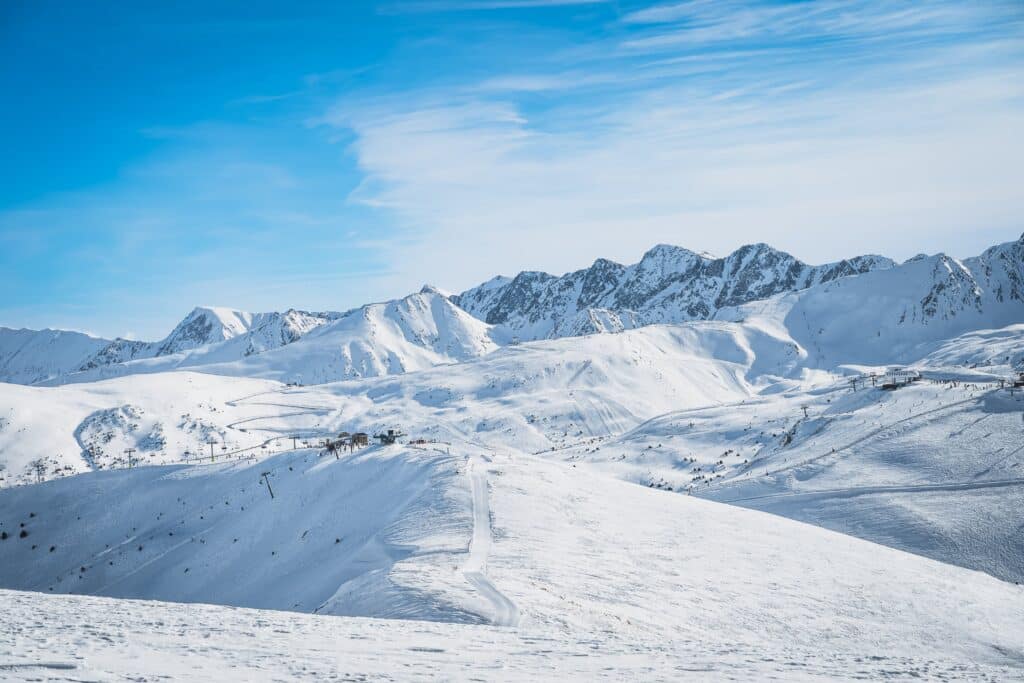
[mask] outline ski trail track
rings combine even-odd
[[[519,615],[517,606],[494,585],[486,574],[487,562],[493,540],[490,519],[487,476],[483,458],[471,458],[467,467],[471,485],[473,517],[473,533],[469,549],[469,556],[463,568],[464,577],[476,590],[492,604],[494,613],[492,620],[493,625],[512,627],[518,625]]]
[[[838,497],[851,497],[863,495],[894,493],[909,493],[935,491],[966,491],[979,489],[1011,487],[1024,485],[1024,479],[1013,479],[975,482],[956,482],[937,484],[903,485],[889,485],[869,486],[835,489],[803,491],[762,495],[742,498],[718,500],[723,503],[736,503],[749,501],[791,498]]]

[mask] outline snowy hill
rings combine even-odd
[[[479,448],[452,448],[451,453],[394,448],[330,457],[305,450],[252,465],[237,463],[197,467],[156,467],[95,474],[0,492],[0,522],[7,531],[0,584],[43,591],[44,595],[3,591],[6,627],[0,635],[4,672],[26,677],[54,672],[79,676],[193,675],[198,665],[202,677],[346,677],[509,678],[572,676],[587,679],[730,677],[747,679],[1014,678],[1021,674],[1020,612],[1024,611],[1024,591],[996,579],[764,513],[638,487],[568,465],[519,456],[478,456]],[[83,593],[270,607],[292,611],[384,617],[311,620],[303,615],[60,596],[56,593]],[[131,649],[122,643],[125,632],[136,634]]]
[[[454,297],[455,302],[477,317],[523,339],[542,339],[627,329],[646,324],[710,319],[721,307],[732,306],[852,275],[892,267],[893,261],[880,256],[863,256],[823,266],[808,266],[790,255],[763,244],[746,245],[724,258],[715,258],[678,247],[659,245],[648,251],[639,263],[627,266],[599,258],[591,267],[558,277],[538,272],[524,272],[511,279],[499,277]]]
[[[84,675],[184,673],[168,652],[196,649],[204,678],[222,670],[229,677],[328,676],[340,666],[350,676],[493,677],[500,660],[502,677],[568,675],[614,679],[722,675],[744,678],[1015,677],[1022,671],[1018,620],[1024,604],[1021,588],[968,571],[762,513],[658,492],[564,465],[532,459],[421,452],[393,448],[332,458],[305,451],[259,463],[157,468],[95,474],[0,492],[0,523],[15,532],[5,541],[2,585],[50,592],[146,597],[385,617],[389,620],[321,620],[280,612],[252,613],[193,605],[184,623],[175,605],[3,592],[7,623],[0,644],[12,657],[1,664],[27,674],[46,663]],[[144,644],[146,656],[116,656],[102,633],[134,632]],[[211,637],[190,645],[174,633],[193,632],[198,612]],[[86,610],[91,636],[78,646],[72,635]],[[285,656],[241,655],[265,640]],[[274,495],[260,482],[267,471]],[[433,623],[393,621],[424,617]],[[35,637],[10,636],[31,628]]]
[[[57,330],[44,330],[12,329],[0,327],[0,382],[31,384],[53,378],[78,369],[89,358],[107,345],[108,341],[81,333]]]
[[[273,434],[252,434],[245,431],[245,419],[262,414],[259,408],[235,407],[232,400],[276,388],[277,384],[258,380],[221,378],[185,372],[159,374],[49,388],[0,384],[0,487],[27,483],[94,470],[128,466],[126,449],[134,449],[134,464],[166,463],[208,452],[208,441],[216,440],[218,454],[252,445],[256,452]],[[278,448],[281,444],[270,442],[267,448]]]

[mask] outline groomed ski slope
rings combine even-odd
[[[385,546],[402,538],[407,559],[365,568],[340,586],[391,584],[404,597],[406,616],[433,614],[432,622],[311,616],[304,614],[3,591],[6,628],[0,631],[0,675],[15,679],[58,676],[75,681],[170,675],[186,679],[371,677],[396,679],[569,677],[585,680],[716,678],[814,680],[903,678],[1008,679],[1024,676],[1023,589],[987,576],[760,512],[644,488],[564,464],[527,457],[456,449],[451,456],[394,448],[347,459],[321,458],[290,481],[281,473],[277,498],[262,493],[275,513],[250,527],[255,541],[291,537],[293,555],[311,511],[283,504],[319,478],[339,485],[378,461],[412,469],[408,487],[430,480],[449,502],[441,505],[433,493],[402,507],[373,488],[362,501],[363,520],[378,520],[377,510],[393,509]],[[139,481],[135,472],[90,474],[32,488],[42,497],[62,487],[109,486],[111,479],[130,479],[138,491],[157,491],[183,477],[209,479],[192,494],[219,500],[250,467],[187,467],[150,467],[150,481]],[[310,573],[274,580],[275,600],[301,602],[308,585],[337,582],[339,565],[327,557],[301,563]],[[331,613],[369,613],[370,599],[381,616],[392,607],[374,591],[337,591]],[[167,554],[143,567],[155,584],[182,591],[175,599],[196,599]],[[487,582],[519,611],[514,627],[498,616],[492,594],[466,581],[465,572],[486,571]],[[224,564],[223,577],[255,592],[248,601],[259,602],[261,567],[251,562],[245,567]],[[69,519],[59,526],[88,546],[95,527]],[[24,511],[10,489],[1,495],[4,518]],[[118,500],[82,494],[83,506],[117,508]],[[327,507],[325,491],[308,490],[307,504]],[[205,571],[212,577],[225,554],[210,553]],[[477,484],[486,485],[487,526],[477,526],[484,516]],[[355,488],[331,506],[355,507]],[[449,541],[443,550],[435,541],[438,527]],[[45,534],[36,528],[23,543]]]
[[[944,372],[893,392],[867,386],[855,391],[844,381],[813,391],[758,398],[725,407],[678,411],[662,415],[615,439],[593,440],[559,452],[564,459],[583,462],[636,483],[772,512],[970,568],[981,570],[1009,581],[1024,582],[1024,546],[1018,513],[1024,500],[1024,392],[1011,393],[980,372],[959,371],[955,385]]]
[[[477,590],[491,602],[493,609],[491,623],[501,626],[516,626],[519,617],[517,606],[502,593],[490,580],[487,575],[487,561],[493,543],[487,479],[486,472],[481,468],[485,458],[470,458],[468,465],[472,495],[473,533],[469,549],[468,557],[463,569],[466,578]]]

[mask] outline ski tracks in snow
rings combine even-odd
[[[493,541],[490,517],[487,477],[483,458],[470,458],[467,470],[470,480],[472,495],[473,533],[469,549],[469,555],[463,568],[464,578],[492,604],[494,613],[491,622],[498,626],[514,626],[518,624],[519,615],[517,606],[492,583],[486,572],[488,558]]]
[[[767,494],[742,498],[718,500],[723,503],[734,503],[751,501],[788,498],[843,497],[891,493],[910,493],[936,491],[966,491],[990,488],[1000,488],[1024,485],[1024,478],[1017,479],[963,482],[954,482],[934,484],[899,485],[880,485],[845,488],[786,492],[786,493]]]

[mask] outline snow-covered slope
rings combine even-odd
[[[435,451],[401,453],[372,448],[338,460],[308,449],[274,456],[259,462],[229,461],[221,465],[145,467],[58,480],[53,487],[20,487],[1,502],[0,526],[9,536],[2,550],[10,560],[0,572],[0,585],[49,591],[226,604],[310,612],[479,622],[485,619],[458,603],[474,604],[472,588],[458,576],[451,602],[443,598],[444,571],[424,585],[400,588],[385,578],[399,561],[410,574],[412,564],[425,564],[415,572],[431,574],[453,560],[441,555],[462,555],[473,526],[466,492],[449,480],[461,480],[457,461]],[[35,512],[24,539],[11,521],[14,509],[27,505]],[[350,581],[362,584],[347,597],[338,591]],[[269,471],[270,489],[260,476]],[[425,599],[431,587],[437,598]]]
[[[110,342],[78,332],[45,329],[45,330],[12,329],[0,327],[0,382],[30,384],[56,377],[75,370]]]
[[[613,439],[591,440],[561,452],[562,457],[591,464],[623,478],[647,486],[703,496],[770,511],[1019,582],[1024,582],[1024,545],[1017,511],[1024,503],[1024,439],[1021,428],[1024,392],[1000,388],[996,378],[1007,374],[954,369],[926,372],[926,380],[889,392],[863,381],[856,390],[846,381],[811,391],[756,397],[729,406],[676,411],[657,417]]]
[[[775,355],[780,374],[793,359],[791,346],[764,336],[745,337],[741,326],[704,322],[691,328],[655,326],[619,334],[546,341],[504,348],[474,361],[434,367],[439,357],[424,356],[425,371],[308,387],[284,387],[273,381],[217,376],[207,371],[219,366],[202,366],[203,372],[163,372],[53,387],[3,386],[0,395],[0,465],[7,465],[6,485],[34,481],[37,476],[30,463],[42,456],[47,460],[45,477],[126,465],[124,450],[133,447],[143,462],[178,462],[187,452],[203,451],[209,437],[234,450],[290,433],[326,435],[344,430],[371,432],[398,424],[444,440],[471,434],[479,442],[536,452],[577,440],[577,434],[610,435],[631,428],[648,417],[671,410],[737,400],[758,390],[748,377],[751,362],[765,363]],[[295,365],[295,378],[304,367],[321,367],[315,353],[336,354],[349,329],[332,330],[333,324],[285,348],[246,359],[246,363],[273,361],[284,352]],[[422,312],[428,303],[447,311],[450,305],[443,297],[427,293],[407,303]],[[370,310],[370,321],[382,321],[383,307]],[[231,363],[224,370],[243,374],[252,370]],[[365,339],[365,329],[357,330],[356,339]],[[368,323],[362,316],[348,322]],[[275,370],[290,368],[284,361]],[[472,325],[482,324],[466,315]]]
[[[134,449],[133,458],[136,464],[168,463],[209,453],[208,441],[216,441],[216,455],[250,446],[259,453],[286,445],[272,440],[265,450],[259,447],[276,435],[272,432],[250,433],[244,430],[248,418],[265,414],[260,406],[237,406],[232,400],[277,388],[276,383],[240,378],[222,378],[185,372],[169,373],[50,388],[0,384],[0,487],[33,482],[98,469],[128,466],[126,449]],[[292,423],[299,435],[317,433],[314,420],[307,425]]]
[[[413,436],[443,440],[469,440],[487,448],[508,448],[523,452],[549,451],[587,436],[612,435],[631,428],[648,418],[675,408],[713,405],[747,398],[763,388],[752,376],[751,363],[775,363],[784,370],[793,360],[791,344],[761,334],[748,335],[740,325],[701,323],[686,327],[651,326],[617,335],[600,335],[544,341],[505,347],[481,359],[408,374],[290,389],[288,401],[300,404],[328,402],[340,407],[337,412],[320,420],[334,430],[367,431],[399,426]]]
[[[321,618],[188,606],[188,616],[173,605],[3,592],[5,627],[0,633],[0,672],[18,677],[54,673],[97,678],[146,675],[265,678],[284,677],[505,678],[664,679],[721,677],[747,679],[1014,678],[1022,674],[1022,588],[989,577],[764,513],[638,487],[561,463],[480,453],[480,449],[453,447],[450,453],[375,448],[337,459],[302,451],[250,466],[160,467],[95,474],[0,492],[0,522],[13,532],[3,543],[0,584],[51,592],[146,596],[384,617],[389,619]],[[268,475],[274,496],[260,480]],[[435,623],[394,621],[427,618]]]
[[[716,258],[667,245],[659,245],[647,252],[639,263],[627,266],[599,258],[591,267],[558,277],[539,272],[522,272],[514,278],[496,278],[453,298],[458,304],[477,317],[523,339],[540,339],[621,330],[645,324],[709,319],[719,308],[741,304],[854,274],[893,267],[893,261],[880,256],[863,256],[823,266],[808,266],[790,255],[763,244],[746,245],[724,258]]]

